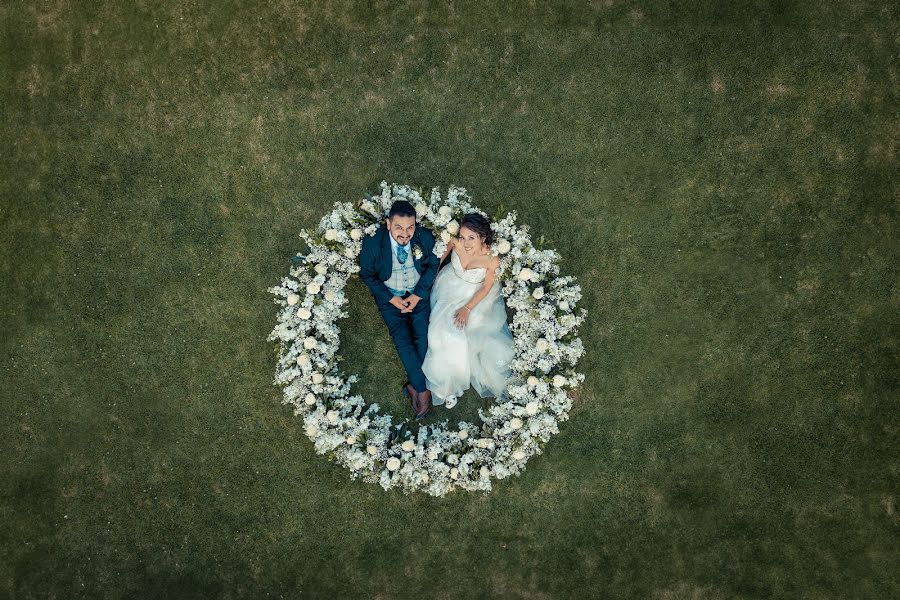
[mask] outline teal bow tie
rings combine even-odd
[[[408,256],[408,251],[404,247],[397,245],[397,257],[398,261],[401,265],[406,263]]]

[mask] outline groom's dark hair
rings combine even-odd
[[[414,207],[410,202],[403,200],[398,200],[393,203],[389,211],[388,218],[392,218],[395,216],[410,216],[415,218],[417,215]]]

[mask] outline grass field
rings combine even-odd
[[[305,3],[6,2],[1,6],[0,219],[0,598],[694,598],[887,598],[900,596],[900,480],[898,171],[900,10],[891,2],[606,2]],[[277,311],[267,290],[288,272],[299,238],[336,201],[357,200],[383,180],[430,186],[464,185],[481,209],[513,210],[563,256],[563,271],[579,278],[590,317],[581,334],[588,352],[579,366],[587,377],[568,422],[522,476],[499,482],[492,494],[406,495],[349,479],[347,472],[317,455],[273,382],[276,349],[266,340]],[[400,414],[408,409],[396,392],[404,374],[365,288],[355,280],[344,335],[348,369],[362,374],[361,393]]]

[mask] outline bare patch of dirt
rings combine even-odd
[[[724,83],[720,77],[716,74],[710,83],[710,88],[714,93],[718,94],[724,91],[725,88]]]
[[[767,85],[766,89],[769,94],[777,96],[782,96],[790,92],[791,90],[789,87],[782,83],[775,83]]]
[[[221,203],[217,206],[221,214],[226,217],[230,216],[231,212],[230,208],[225,205]]]

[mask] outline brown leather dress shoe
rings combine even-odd
[[[403,392],[409,397],[412,409],[415,415],[419,412],[419,394],[412,385],[408,382],[406,382],[403,387]]]
[[[422,392],[418,393],[419,407],[416,413],[416,419],[422,419],[426,417],[431,407],[431,399],[432,395],[431,391],[426,389]]]

